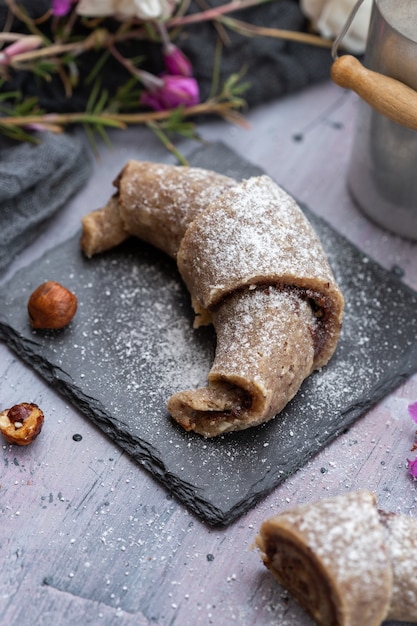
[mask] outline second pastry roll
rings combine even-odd
[[[256,540],[263,562],[280,583],[294,596],[319,626],[378,626],[387,619],[417,623],[417,583],[415,575],[415,559],[417,548],[417,520],[409,516],[378,510],[375,494],[369,491],[361,490],[295,507],[263,522]]]
[[[298,601],[320,626],[379,626],[387,617],[390,605],[393,579],[389,555],[386,547],[384,530],[381,526],[374,493],[361,491],[296,507],[264,522],[256,539],[263,561],[277,579]]]

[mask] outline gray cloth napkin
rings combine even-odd
[[[69,199],[86,181],[91,171],[91,158],[82,133],[55,135],[47,132],[37,134],[39,144],[28,143],[3,145],[0,150],[0,271],[4,269],[23,248],[29,244],[40,231],[43,222],[64,205]]]

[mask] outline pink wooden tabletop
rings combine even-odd
[[[312,626],[312,622],[273,579],[251,546],[263,520],[291,506],[359,488],[375,490],[381,508],[417,516],[417,484],[408,475],[406,466],[416,431],[407,413],[407,405],[417,400],[417,375],[413,376],[251,510],[228,528],[216,529],[200,521],[85,418],[15,356],[4,344],[0,344],[0,392],[1,410],[22,401],[35,402],[45,411],[45,428],[32,446],[21,448],[2,443],[2,468],[0,480],[0,624],[21,626],[44,625],[192,626],[238,624],[242,626]],[[202,139],[223,141],[246,159],[263,168],[285,188],[387,269],[397,266],[404,270],[403,281],[417,291],[417,245],[391,235],[371,223],[353,204],[345,184],[358,102],[357,97],[327,82],[249,112],[249,131],[214,120],[200,126]],[[87,186],[39,234],[35,242],[8,269],[1,282],[79,229],[81,216],[104,203],[112,192],[111,181],[128,159],[167,160],[165,149],[143,128],[112,134],[112,149],[103,147]],[[187,156],[197,145],[184,139],[179,148]]]

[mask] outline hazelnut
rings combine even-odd
[[[6,410],[0,412],[0,431],[9,443],[24,446],[28,445],[33,442],[40,432],[44,421],[44,415],[42,411],[36,404],[30,403],[17,404]]]
[[[70,291],[59,283],[52,281],[48,281],[36,288],[28,300],[28,310],[31,327],[35,329],[59,329],[63,328],[69,324],[75,315],[77,308],[77,297]]]

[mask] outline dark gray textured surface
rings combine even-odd
[[[116,442],[198,515],[210,523],[228,524],[252,506],[282,480],[297,469],[380,399],[417,369],[417,295],[359,251],[306,208],[308,214],[321,238],[346,300],[346,310],[343,333],[336,353],[328,366],[305,381],[299,393],[278,418],[261,427],[208,440],[184,432],[172,422],[166,412],[165,403],[170,393],[204,383],[212,360],[215,338],[211,329],[192,330],[192,315],[188,294],[179,280],[175,265],[161,253],[137,241],[132,241],[111,252],[89,260],[84,259],[79,249],[78,236],[48,253],[32,266],[18,272],[1,291],[0,331],[6,342],[27,362],[66,396]],[[80,307],[73,322],[64,332],[31,332],[25,306],[29,294],[38,284],[47,279],[58,280],[77,293]],[[239,178],[260,172],[220,144],[196,152],[191,164],[211,168]]]
[[[58,211],[87,181],[92,169],[91,156],[82,133],[67,133],[58,135],[51,133],[40,132],[34,137],[40,143],[13,142],[0,137],[0,231],[2,239],[0,249],[0,271],[7,267],[18,253],[25,249],[34,238],[44,222]]]

